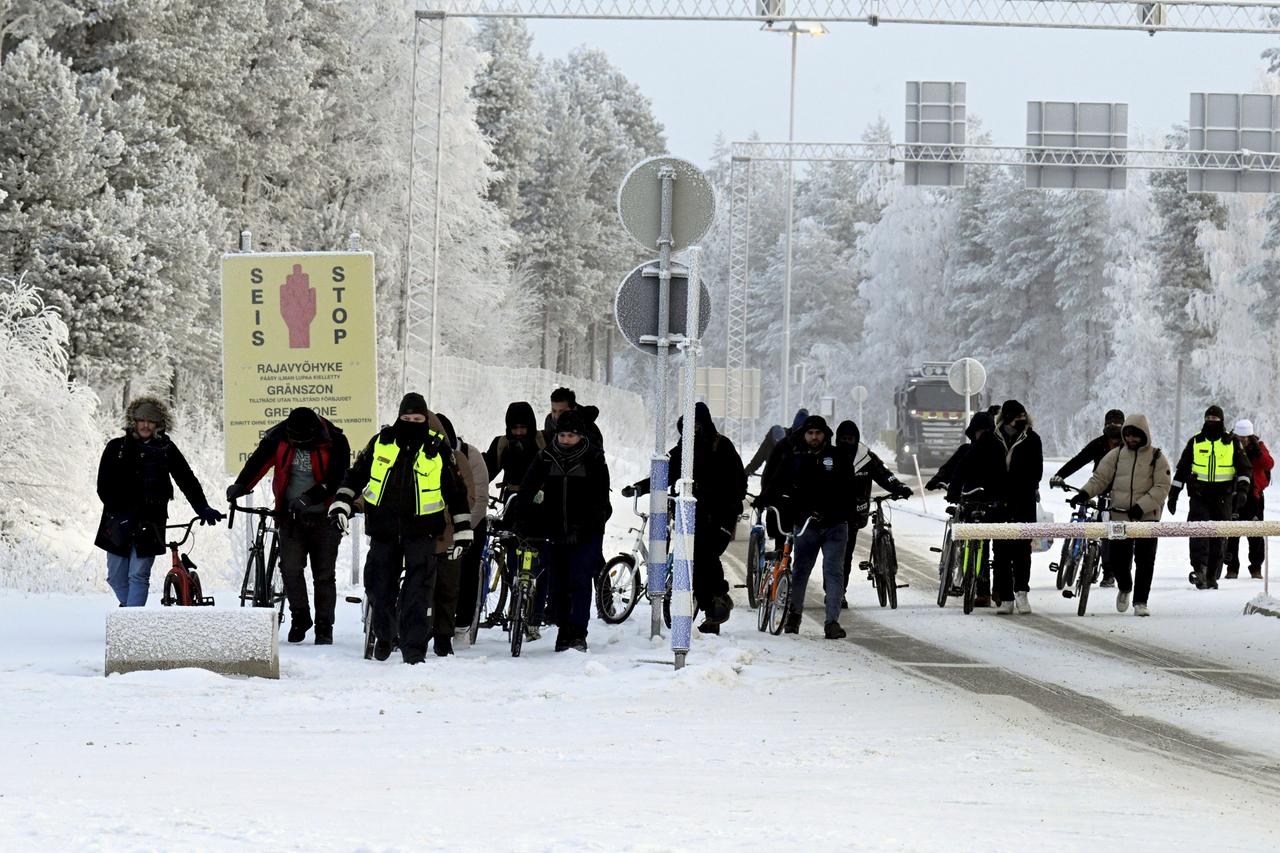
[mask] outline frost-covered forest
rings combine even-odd
[[[0,0],[0,332],[5,353],[0,392],[6,424],[53,418],[71,439],[57,487],[86,500],[100,439],[116,426],[122,399],[142,391],[167,393],[206,453],[197,466],[215,480],[219,469],[219,259],[249,229],[256,251],[343,249],[353,233],[376,256],[382,355],[393,365],[405,264],[414,4],[405,0]],[[1258,196],[1191,196],[1181,173],[1130,174],[1128,191],[1110,194],[1027,191],[1016,170],[971,168],[964,190],[905,189],[889,165],[860,164],[799,169],[796,200],[793,361],[809,368],[804,403],[832,393],[846,416],[852,385],[869,386],[866,432],[885,425],[891,391],[905,367],[923,360],[974,356],[986,363],[994,396],[1024,399],[1051,449],[1065,451],[1096,431],[1106,407],[1147,411],[1159,442],[1173,446],[1174,385],[1179,359],[1185,371],[1185,429],[1211,400],[1256,421],[1264,435],[1280,421],[1276,283],[1280,268],[1280,203]],[[648,363],[610,333],[616,282],[643,256],[622,232],[613,208],[616,189],[631,164],[666,147],[652,103],[604,54],[585,46],[558,60],[540,57],[523,22],[491,19],[475,25],[451,21],[447,62],[441,329],[444,352],[492,365],[537,366],[643,390]],[[776,420],[785,211],[783,167],[756,163],[753,198],[749,362],[764,371],[766,420]],[[705,361],[723,364],[728,238],[728,144],[723,140],[709,158],[723,208],[707,244],[714,309]],[[5,456],[4,489],[57,506],[37,474],[18,476]],[[866,140],[891,140],[897,128],[883,120],[865,130]],[[1147,145],[1184,145],[1185,132],[1171,128]],[[673,152],[699,160],[708,152]]]

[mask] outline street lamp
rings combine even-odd
[[[782,420],[786,419],[790,412],[791,299],[793,264],[794,178],[794,163],[787,159],[787,208],[785,248],[786,253],[783,302],[783,334],[780,375],[782,382]],[[788,143],[794,143],[795,115],[795,103],[798,35],[821,36],[829,31],[821,23],[792,21],[785,27],[775,27],[771,21],[762,27],[763,31],[789,35],[791,41],[789,121]]]

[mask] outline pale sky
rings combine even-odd
[[[1027,100],[1108,101],[1128,103],[1130,145],[1144,135],[1154,138],[1174,122],[1187,122],[1190,92],[1254,92],[1264,67],[1261,51],[1280,44],[1280,38],[1254,35],[1065,31],[898,25],[832,24],[826,37],[802,37],[799,44],[796,139],[800,141],[857,141],[868,123],[883,114],[889,121],[895,142],[902,139],[906,80],[948,80],[968,82],[968,112],[980,116],[997,144],[1024,145]],[[745,139],[753,130],[769,141],[786,139],[789,68],[789,37],[760,31],[753,23],[530,21],[538,53],[557,58],[585,43],[603,49],[617,66],[649,96],[666,129],[671,153],[706,165],[718,132],[731,141]]]

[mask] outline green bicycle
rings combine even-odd
[[[979,581],[989,576],[990,568],[990,544],[984,540],[967,540],[957,541],[952,538],[952,524],[957,520],[964,523],[977,523],[992,517],[1001,505],[997,502],[982,501],[977,499],[981,492],[980,488],[964,495],[958,505],[948,507],[947,512],[951,519],[948,523],[942,548],[931,549],[942,554],[939,566],[939,581],[938,606],[944,606],[949,595],[962,597],[964,615],[973,612]]]

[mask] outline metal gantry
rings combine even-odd
[[[750,175],[752,162],[865,163],[894,165],[900,163],[941,163],[995,167],[1012,166],[1106,167],[1135,171],[1219,170],[1223,172],[1280,174],[1280,155],[1259,152],[1159,149],[1070,148],[1035,146],[1003,146],[986,144],[942,145],[891,143],[849,143],[744,141],[731,144],[730,242],[728,311],[726,365],[746,365],[750,239],[749,224],[751,203]],[[745,425],[742,406],[741,373],[727,372],[725,430],[738,445]]]
[[[835,23],[936,25],[1184,33],[1229,33],[1280,34],[1280,3],[1171,1],[1158,3],[1015,0],[423,0],[416,16],[413,43],[414,60],[412,141],[406,269],[400,337],[402,385],[424,387],[429,396],[439,332],[433,297],[438,291],[442,151],[444,43],[448,19],[499,17],[543,19],[758,22],[801,20]],[[741,347],[727,355],[726,395],[740,414],[745,350]],[[730,299],[730,328],[742,332],[737,339],[745,346],[745,306]],[[745,293],[746,261],[735,269],[731,293]],[[740,441],[740,415],[727,419]],[[820,160],[818,155],[792,159]],[[740,172],[749,173],[749,162]]]

